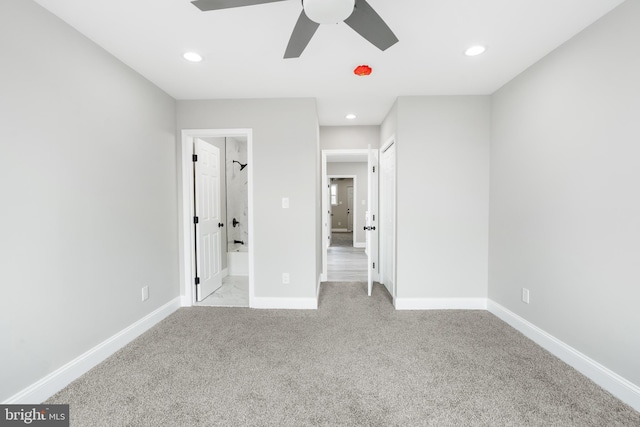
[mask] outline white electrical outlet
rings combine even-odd
[[[148,286],[144,286],[143,288],[142,286],[142,301],[146,301],[149,297],[149,290]]]
[[[525,288],[522,288],[522,302],[529,304],[529,290]]]
[[[282,276],[282,283],[285,284],[289,284],[290,282],[290,277],[289,273],[283,273]]]

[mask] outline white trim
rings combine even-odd
[[[574,368],[603,388],[638,411],[640,411],[640,387],[634,384],[560,340],[553,336],[492,300],[488,300],[488,311],[508,324],[566,363]]]
[[[331,227],[329,211],[330,201],[329,193],[326,189],[329,184],[327,177],[327,159],[325,149],[320,152],[322,157],[321,166],[321,255],[322,259],[321,278],[322,282],[327,280],[327,254],[328,244],[330,240]]]
[[[400,298],[396,297],[394,300],[394,305],[396,310],[444,310],[448,309],[469,310],[487,310],[487,298]]]
[[[366,242],[355,242],[353,245],[354,248],[362,248],[366,249]]]
[[[261,309],[307,309],[314,310],[318,308],[318,303],[317,298],[289,298],[285,297],[281,298],[275,297],[255,297],[253,303],[252,308]]]
[[[348,232],[348,229],[346,228],[332,228],[331,231],[334,232]]]
[[[231,137],[235,136],[246,137],[247,141],[248,181],[248,232],[250,237],[248,246],[249,258],[249,306],[252,307],[254,295],[254,261],[253,250],[255,241],[253,203],[253,136],[252,129],[182,129],[181,134],[179,162],[181,172],[179,176],[179,199],[181,206],[179,213],[180,228],[179,239],[180,273],[180,284],[182,291],[182,299],[181,304],[186,307],[193,306],[195,302],[195,296],[193,279],[194,263],[193,242],[195,238],[191,219],[193,216],[192,212],[193,200],[193,181],[191,148],[193,138],[216,137]]]
[[[100,363],[177,310],[181,305],[181,298],[177,297],[167,303],[81,355],[6,400],[2,404],[30,404],[43,402]]]

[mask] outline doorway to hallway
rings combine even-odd
[[[322,199],[323,231],[323,268],[322,281],[360,282],[366,283],[368,279],[369,262],[366,251],[367,237],[367,217],[371,208],[370,204],[369,183],[369,150],[358,149],[356,150],[323,150]]]

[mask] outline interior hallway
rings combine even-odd
[[[327,281],[332,282],[367,282],[367,256],[364,248],[357,248],[353,247],[353,232],[332,232],[331,246],[327,250]]]

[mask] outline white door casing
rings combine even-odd
[[[395,300],[397,290],[395,280],[396,260],[395,256],[396,244],[396,145],[394,140],[390,140],[381,150],[380,163],[380,195],[381,199],[380,208],[381,222],[380,226],[381,232],[380,275],[380,279]]]
[[[223,225],[221,221],[220,208],[221,203],[220,196],[220,149],[200,139],[195,139],[194,152],[197,156],[197,161],[194,162],[195,178],[195,215],[198,219],[196,225],[196,270],[197,274],[196,285],[196,299],[199,303],[222,285],[222,261],[221,257],[222,243],[221,238],[222,234],[220,229]]]
[[[368,203],[366,217],[365,233],[366,237],[366,249],[368,266],[367,289],[368,294],[370,297],[372,293],[373,281],[377,275],[378,263],[378,164],[378,151],[373,149],[369,145],[368,152]]]
[[[354,186],[352,185],[347,187],[347,231],[353,231],[353,211],[354,207],[353,203],[354,195]],[[355,241],[355,234],[354,239]]]

